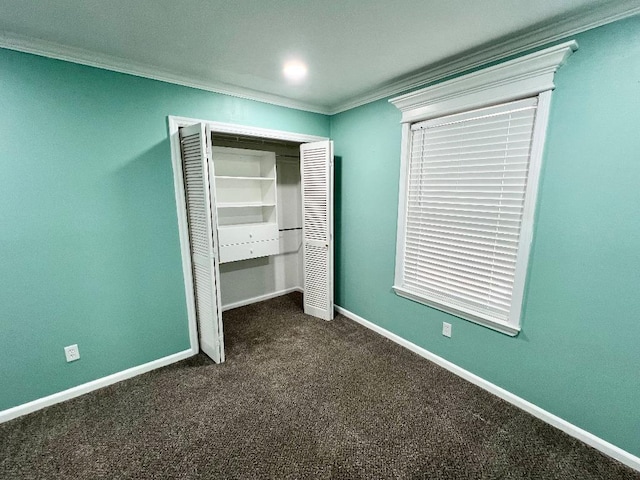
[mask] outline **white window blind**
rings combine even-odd
[[[532,141],[538,96],[531,98],[417,123],[411,126],[409,161],[406,182],[406,207],[401,290],[460,315],[500,324],[513,324],[512,301],[516,279],[521,230],[527,190]],[[517,305],[517,316],[521,308]]]

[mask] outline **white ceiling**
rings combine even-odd
[[[540,44],[558,34],[571,33],[640,11],[640,0],[367,0],[109,0],[50,0],[46,1],[0,0],[0,46],[7,47],[104,67],[315,111],[331,113],[433,78],[432,72],[449,72],[456,63],[461,67]],[[307,63],[309,71],[307,80],[299,85],[291,85],[281,76],[282,64],[287,58],[297,58]]]

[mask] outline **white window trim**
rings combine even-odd
[[[512,336],[517,335],[521,329],[520,320],[531,242],[533,235],[533,224],[542,157],[548,120],[551,93],[555,86],[553,80],[556,71],[579,46],[574,40],[559,45],[398,97],[389,100],[402,112],[402,130],[401,161],[395,279],[393,289],[399,295]],[[508,322],[499,322],[458,310],[454,305],[431,299],[403,287],[404,251],[406,229],[408,168],[411,137],[411,124],[430,119],[538,95],[537,113],[533,132],[527,192],[525,198],[512,300],[512,308]]]

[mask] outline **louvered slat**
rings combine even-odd
[[[303,251],[304,289],[304,312],[328,320],[333,318],[333,250],[332,227],[332,186],[331,163],[333,154],[331,141],[300,145],[300,152],[303,205]]]
[[[194,134],[183,137],[182,141],[183,149],[183,163],[185,190],[187,203],[187,213],[190,233],[191,247],[192,254],[199,255],[207,255],[210,241],[207,237],[207,233],[210,229],[205,210],[205,201],[209,201],[205,198],[203,170],[200,144],[201,140],[199,134]],[[197,285],[197,277],[195,280]]]
[[[327,249],[321,246],[309,245],[304,250],[304,259],[306,267],[305,272],[305,296],[304,301],[306,305],[322,310],[326,310],[329,300],[329,296],[327,287],[328,273],[326,266],[328,253]]]
[[[515,276],[517,256],[528,177],[529,159],[537,102],[529,99],[416,124],[411,127],[404,244],[403,282],[406,288],[432,299],[438,299],[463,311],[507,323]]]
[[[221,332],[214,264],[212,207],[208,181],[209,177],[206,152],[205,128],[201,125],[195,125],[181,129],[181,142],[183,175],[192,267],[196,313],[201,350],[217,362],[224,361],[224,355]]]

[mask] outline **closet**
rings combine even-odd
[[[230,128],[213,128],[205,122],[181,127],[172,137],[172,142],[179,141],[179,159],[174,158],[174,169],[179,218],[185,219],[180,226],[188,305],[192,303],[200,350],[217,362],[224,362],[223,311],[297,290],[303,290],[305,313],[329,320],[333,318],[333,163],[332,141],[302,143],[295,134],[277,133],[275,137],[244,134],[241,127],[239,133],[229,133]]]

